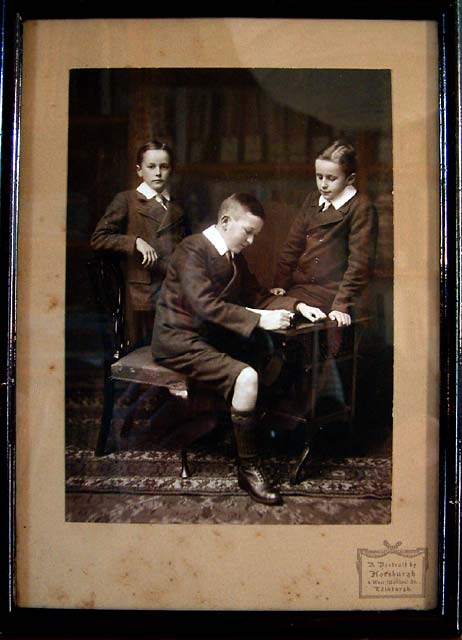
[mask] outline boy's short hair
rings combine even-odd
[[[348,176],[357,171],[357,162],[356,151],[352,144],[344,140],[339,139],[331,143],[325,147],[317,154],[316,159],[328,160],[336,163],[340,165],[344,171],[346,176]]]
[[[138,148],[136,156],[136,165],[141,166],[143,161],[144,155],[147,151],[152,150],[161,150],[166,151],[169,157],[169,161],[172,169],[174,166],[174,156],[173,149],[166,143],[162,142],[158,140],[154,140],[147,142]]]
[[[218,214],[218,219],[220,219],[222,215],[227,213],[232,206],[237,204],[250,213],[264,220],[266,219],[266,214],[262,204],[258,199],[250,194],[241,192],[239,193],[234,193],[223,201],[220,206]]]

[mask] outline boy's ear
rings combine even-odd
[[[136,167],[137,175],[140,177],[142,177],[142,170],[140,166],[140,165],[137,164]]]
[[[230,219],[230,215],[225,213],[221,215],[219,219],[219,224],[225,229]]]
[[[356,174],[355,173],[351,173],[347,178],[347,182],[350,186],[351,185],[355,182],[356,178]]]

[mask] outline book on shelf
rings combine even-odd
[[[186,135],[189,140],[188,148],[189,152],[188,157],[190,163],[200,163],[206,161],[207,151],[210,137],[212,113],[212,97],[211,92],[200,87],[192,87],[187,89],[186,102]]]
[[[187,116],[187,92],[186,87],[180,87],[175,90],[174,105],[174,118],[175,126],[174,130],[175,136],[175,155],[177,164],[182,165],[187,162]]]
[[[286,121],[287,115],[287,111],[285,106],[268,98],[264,104],[263,114],[265,129],[266,160],[270,162],[285,162],[287,158]]]
[[[307,115],[299,111],[292,110],[288,110],[287,115],[286,127],[287,135],[287,143],[288,161],[292,163],[306,163],[308,159],[308,119]]]
[[[239,90],[225,89],[220,92],[220,103],[219,152],[219,161],[222,163],[237,163],[239,159],[239,144],[241,120],[240,117],[241,113],[240,94]]]
[[[243,141],[242,160],[246,163],[262,162],[263,158],[263,137],[262,100],[260,92],[256,89],[252,89],[245,92],[243,98]]]
[[[171,116],[172,116],[171,103],[171,91],[169,88],[161,86],[154,86],[151,107],[152,137],[168,144],[172,144],[172,137],[171,133],[172,129]]]

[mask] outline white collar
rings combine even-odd
[[[320,206],[327,203],[328,205],[330,204],[337,210],[347,203],[357,192],[357,189],[351,185],[347,185],[342,192],[331,201],[329,201],[320,194],[319,201]]]
[[[223,237],[220,233],[215,225],[211,225],[202,232],[203,234],[210,242],[216,249],[221,256],[225,255],[229,250]]]
[[[137,191],[143,195],[149,200],[159,196],[159,193],[155,190],[149,185],[144,181],[137,187]],[[162,193],[162,197],[163,197],[168,201],[170,201],[170,195],[168,191],[164,190]]]

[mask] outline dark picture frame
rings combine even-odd
[[[22,31],[25,21],[48,19],[137,18],[182,17],[149,15],[141,11],[137,15],[130,9],[82,2],[72,10],[3,0],[1,26],[2,50],[1,65],[2,107],[0,257],[1,263],[0,331],[2,444],[0,594],[3,633],[18,636],[112,635],[134,637],[148,634],[152,637],[332,637],[362,636],[399,637],[455,637],[460,635],[460,483],[461,460],[460,435],[460,277],[461,215],[460,118],[461,100],[460,60],[462,3],[447,0],[428,2],[381,2],[371,6],[365,3],[337,4],[324,13],[320,8],[305,11],[286,6],[285,15],[269,12],[265,17],[330,19],[429,20],[438,23],[439,69],[440,287],[440,423],[438,595],[436,608],[420,611],[398,609],[391,611],[228,611],[111,610],[32,608],[18,607],[16,601],[16,530],[21,524],[16,521],[15,469],[16,417],[16,338],[18,265],[17,250],[20,219],[18,197],[21,124],[22,54]],[[244,8],[233,7],[231,16],[260,18]]]

